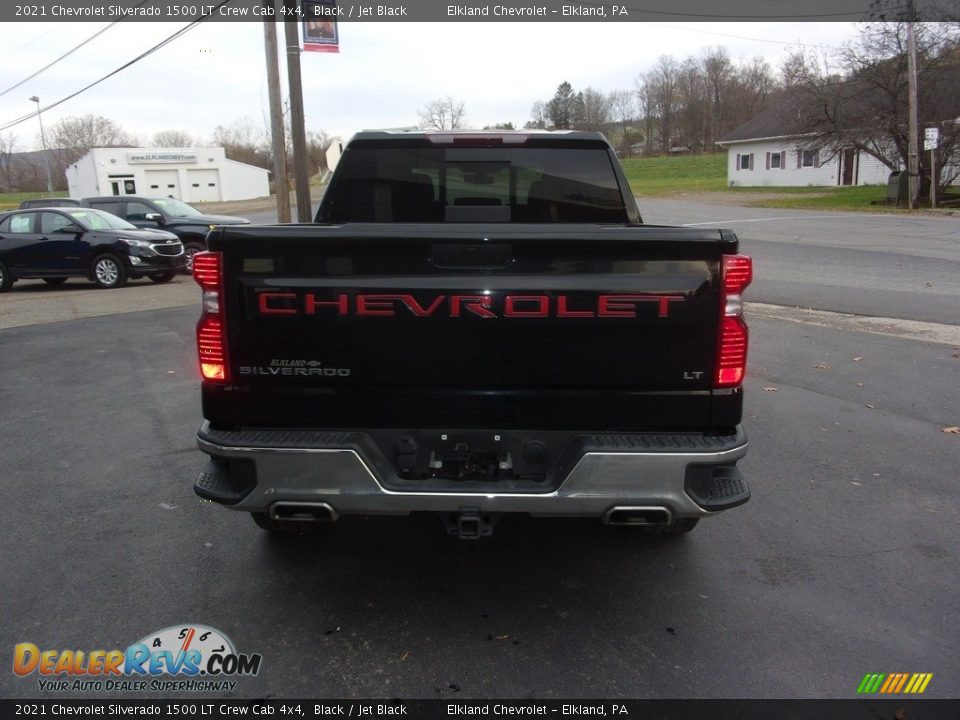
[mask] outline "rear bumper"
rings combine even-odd
[[[747,438],[739,426],[734,435],[719,437],[691,435],[624,435],[586,436],[560,485],[546,492],[500,491],[494,483],[489,490],[462,492],[454,488],[425,492],[389,489],[381,461],[356,442],[357,433],[294,431],[214,431],[205,422],[197,436],[199,448],[211,458],[194,485],[197,495],[240,511],[270,512],[275,503],[326,504],[335,514],[400,515],[423,511],[451,513],[524,513],[536,516],[609,518],[614,507],[665,508],[673,518],[706,516],[747,502],[750,492],[735,463],[747,453]]]

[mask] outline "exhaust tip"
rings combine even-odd
[[[274,520],[300,522],[333,522],[339,517],[339,513],[328,503],[293,502],[279,501],[272,504],[269,511],[269,517]]]
[[[603,518],[603,522],[608,525],[637,525],[646,526],[667,525],[672,522],[672,513],[667,508],[658,506],[649,507],[615,506],[607,511]]]

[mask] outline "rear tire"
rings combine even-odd
[[[5,265],[0,262],[0,294],[10,290],[14,282]]]
[[[126,284],[127,278],[127,274],[122,262],[116,257],[112,255],[101,255],[96,258],[91,267],[91,277],[98,286],[102,288],[109,289],[122,287]]]
[[[50,285],[55,286],[61,285],[65,283],[67,279],[66,277],[46,277],[42,279],[46,283]]]
[[[150,280],[156,283],[166,283],[172,281],[175,276],[175,272],[172,271],[168,272],[151,273],[148,276]]]
[[[251,516],[257,526],[266,531],[276,534],[284,535],[305,534],[315,533],[320,527],[321,523],[311,522],[285,521],[272,519],[267,513],[261,512],[251,512]]]

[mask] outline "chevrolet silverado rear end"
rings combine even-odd
[[[203,291],[204,311],[198,327],[204,421],[197,442],[210,459],[194,486],[199,496],[251,514],[260,526],[276,531],[299,530],[346,515],[439,513],[451,534],[469,538],[487,535],[502,513],[598,518],[609,524],[638,525],[661,532],[685,532],[701,517],[747,502],[749,490],[735,463],[746,453],[746,438],[740,425],[747,342],[741,297],[752,270],[730,231],[643,226],[617,160],[603,137],[587,133],[474,135],[361,133],[346,149],[313,225],[219,227],[207,238],[211,252],[196,256],[194,274]]]

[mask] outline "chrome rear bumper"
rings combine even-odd
[[[657,443],[609,443],[616,448],[584,452],[556,488],[546,492],[499,492],[493,482],[489,491],[459,492],[455,489],[425,492],[391,490],[374,469],[385,464],[372,462],[352,443],[342,442],[346,434],[291,431],[211,431],[206,422],[198,434],[198,447],[212,459],[194,487],[198,495],[242,511],[269,512],[275,503],[327,504],[337,514],[403,515],[421,511],[452,513],[525,513],[536,516],[605,518],[616,507],[666,508],[672,518],[706,516],[748,501],[749,491],[735,464],[747,451],[747,439],[742,429],[720,441],[690,442],[691,435],[657,436]],[[683,441],[671,443],[663,440],[676,437]],[[619,438],[642,438],[646,436],[615,436]]]

